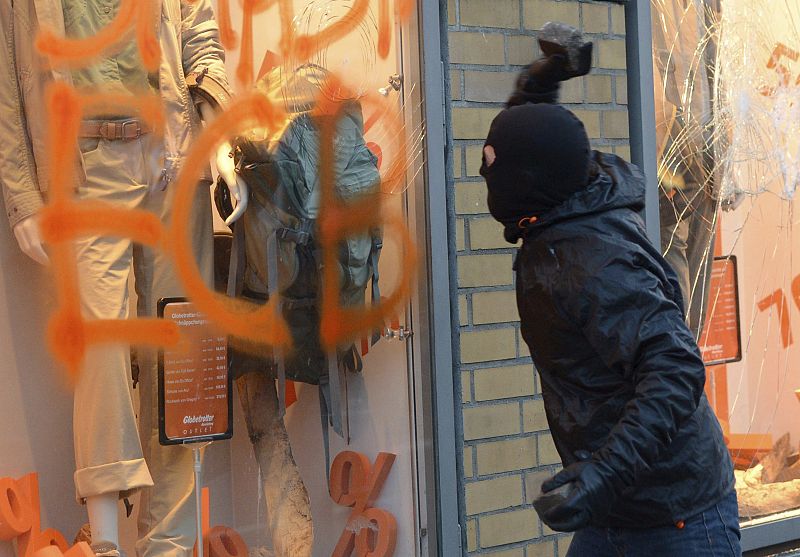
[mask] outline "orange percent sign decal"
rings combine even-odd
[[[41,518],[38,475],[33,473],[18,479],[0,478],[0,541],[16,540],[18,557],[93,557],[93,553],[87,544],[79,543],[70,549],[62,534],[53,529],[41,530]]]
[[[395,517],[386,510],[373,508],[375,501],[380,494],[393,465],[396,455],[388,453],[380,453],[373,466],[365,455],[351,451],[343,451],[334,459],[331,469],[329,489],[332,499],[340,506],[354,507],[331,557],[349,557],[355,551],[356,557],[391,557],[394,553],[397,540],[397,523]]]

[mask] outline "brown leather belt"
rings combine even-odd
[[[146,124],[137,119],[130,119],[126,120],[86,120],[82,121],[79,133],[81,138],[99,138],[111,141],[128,141],[135,140],[152,131]]]

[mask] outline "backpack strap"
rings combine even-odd
[[[338,354],[334,351],[333,353],[329,353],[326,358],[328,362],[328,379],[330,387],[330,407],[332,420],[331,421],[334,431],[342,437],[343,437],[346,443],[350,444],[347,386],[346,370],[338,361]]]
[[[232,242],[230,255],[227,288],[227,295],[231,297],[236,297],[240,295],[242,290],[245,259],[244,226],[239,222],[232,225]]]
[[[278,239],[277,232],[270,234],[267,241],[268,286],[268,299],[277,299],[276,307],[276,311],[281,312],[282,308],[282,302],[280,298],[278,272]],[[285,415],[286,407],[286,369],[284,351],[281,347],[274,347],[273,352],[276,363],[277,371],[277,389],[279,405],[278,411],[281,418]]]
[[[325,465],[327,484],[328,489],[330,494],[330,470],[331,466],[330,449],[330,443],[329,428],[332,422],[332,415],[329,404],[330,392],[330,387],[327,376],[321,376],[319,386],[319,397],[320,413],[325,460]]]
[[[383,244],[380,229],[372,229],[372,243],[369,258],[369,263],[372,273],[371,296],[371,301],[373,306],[380,304],[381,296],[379,282],[379,260]],[[381,339],[381,331],[375,331],[372,336],[371,344],[374,345]]]

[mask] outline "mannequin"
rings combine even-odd
[[[77,200],[102,200],[123,208],[149,211],[163,222],[169,221],[174,187],[170,188],[201,124],[183,75],[205,72],[227,87],[221,46],[210,0],[161,0],[153,6],[158,9],[156,35],[161,54],[158,71],[149,72],[142,63],[136,43],[127,35],[92,61],[66,69],[36,53],[32,38],[41,27],[73,40],[89,39],[111,23],[118,13],[120,0],[103,3],[103,9],[94,9],[96,0],[22,0],[0,3],[0,97],[0,177],[9,223],[22,251],[43,266],[49,262],[40,230],[38,212],[44,206],[49,178],[44,93],[47,83],[62,80],[82,94],[87,90],[125,95],[156,94],[164,101],[165,135],[157,138],[135,114],[124,113],[83,119],[79,133],[80,165],[76,177]],[[157,352],[150,348],[138,351],[144,379],[139,386],[142,403],[139,432],[129,391],[131,353],[125,344],[90,345],[75,384],[74,427],[76,498],[87,505],[96,555],[119,557],[117,500],[140,490],[138,557],[187,557],[195,541],[192,462],[191,453],[180,447],[160,447],[155,408]],[[183,294],[170,260],[156,250],[133,244],[129,239],[97,236],[80,236],[75,243],[81,310],[86,320],[128,318],[128,277],[134,273],[139,317],[154,317],[158,298]],[[190,221],[193,254],[204,277],[211,283],[213,267],[213,230],[208,188],[198,187]],[[210,187],[209,171],[201,179]]]

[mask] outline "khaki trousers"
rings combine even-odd
[[[76,468],[75,480],[78,498],[115,491],[125,495],[143,487],[138,517],[139,539],[136,550],[140,557],[187,557],[191,555],[195,537],[192,455],[188,449],[178,446],[162,447],[158,440],[157,395],[157,349],[138,348],[140,398],[139,435],[129,389],[130,373],[129,345],[93,346],[89,351],[76,389],[74,417]],[[78,263],[83,311],[87,318],[123,319],[128,317],[128,279],[133,269],[138,317],[155,317],[159,298],[183,295],[170,259],[159,251],[134,244],[127,238],[92,236],[77,241]],[[149,135],[133,141],[81,140],[81,147],[85,180],[79,191],[79,198],[106,201],[127,209],[140,209],[155,213],[163,223],[169,224],[174,188],[158,185],[160,165],[154,164],[160,153]],[[195,194],[193,219],[185,225],[191,227],[195,256],[201,271],[210,284],[213,268],[213,232],[208,187],[198,186]]]

